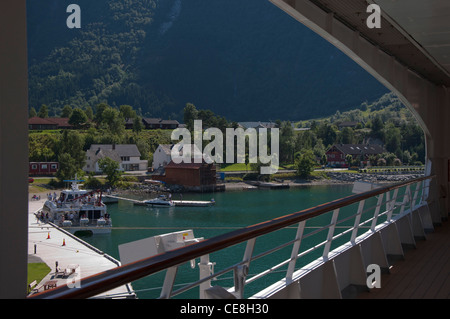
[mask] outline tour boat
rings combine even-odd
[[[71,183],[71,188],[61,191],[58,197],[57,193],[48,194],[48,198],[44,205],[42,210],[38,214],[38,218],[51,222],[60,227],[72,233],[83,231],[91,232],[94,234],[111,233],[112,221],[107,211],[107,207],[102,200],[102,192],[98,190],[91,191],[79,189],[79,182],[83,181],[75,179],[64,181]]]

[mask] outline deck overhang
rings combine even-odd
[[[436,189],[431,193],[440,198],[435,202],[441,202],[441,207],[433,210],[439,210],[438,215],[447,216],[449,195],[449,182],[450,150],[447,146],[450,142],[450,110],[450,2],[443,0],[410,0],[406,1],[392,0],[269,0],[292,17],[318,34],[342,51],[389,89],[396,94],[409,109],[423,129],[426,137],[426,145],[427,159],[430,169],[426,174],[436,174]],[[374,11],[368,11],[370,3],[380,6],[380,28],[370,28],[367,23]]]

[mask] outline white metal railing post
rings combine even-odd
[[[166,274],[161,292],[160,297],[160,299],[169,299],[171,295],[174,283],[178,268],[178,266],[174,266],[167,269]]]
[[[323,253],[323,257],[324,259],[328,259],[328,255],[331,247],[332,240],[333,238],[336,225],[340,209],[338,208],[333,211],[333,216],[332,214],[331,222],[329,227],[327,239],[326,243],[324,247]]]
[[[238,299],[242,299],[244,295],[245,281],[248,274],[250,262],[252,257],[255,244],[257,238],[253,238],[249,240],[248,239],[243,259],[243,264],[236,267],[234,271],[234,294]]]
[[[199,268],[199,279],[201,280],[210,276],[214,273],[214,269],[215,263],[210,262],[209,255],[208,253],[208,255],[204,255],[200,257],[200,263],[198,264]],[[205,291],[210,288],[211,288],[211,279],[208,280],[203,282],[199,285],[200,299],[205,299]]]
[[[411,208],[411,210],[414,210],[417,205],[416,202],[417,204],[417,200],[418,194],[420,189],[423,188],[424,183],[423,181],[421,182],[416,183],[416,188],[414,193],[413,202],[414,203],[412,203],[414,207]]]
[[[373,221],[372,219],[371,229],[372,233],[374,231],[377,224],[379,213],[381,208],[384,195],[385,194],[380,194],[378,198],[377,205],[375,209],[374,216]]]
[[[286,275],[286,281],[291,283],[292,279],[292,278],[295,268],[297,257],[300,247],[306,222],[304,221],[303,221],[299,223],[296,234],[291,254],[291,256]]]
[[[409,184],[405,190],[405,191],[401,207],[399,214],[402,215],[405,209],[405,206],[408,201],[410,204],[410,209],[411,207],[412,198],[411,195],[410,187]]]
[[[398,188],[394,190],[394,193],[392,198],[389,202],[387,198],[386,204],[387,214],[387,221],[391,221],[392,219],[393,212],[394,210],[397,197],[398,193]]]
[[[363,200],[359,202],[357,213],[355,217],[355,221],[354,226],[352,231],[351,240],[352,243],[355,243],[355,241],[359,227],[360,222],[365,202],[365,200]]]

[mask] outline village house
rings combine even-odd
[[[348,167],[349,165],[346,159],[347,155],[351,155],[353,160],[358,160],[364,163],[362,164],[367,166],[368,157],[372,155],[376,155],[384,153],[385,149],[381,145],[371,144],[335,144],[326,152],[327,164],[332,167]]]
[[[146,171],[148,168],[148,160],[141,160],[141,154],[135,144],[93,144],[86,152],[86,163],[83,170],[87,172],[102,173],[98,163],[100,159],[107,157],[119,163],[120,169],[122,171]]]
[[[29,175],[32,176],[48,176],[55,175],[57,172],[59,168],[59,163],[57,162],[30,162],[29,165]]]
[[[273,122],[261,122],[257,121],[259,122],[240,122],[238,123],[239,127],[245,130],[249,128],[254,128],[258,133],[259,131],[259,129],[269,129],[276,128],[277,126],[277,124]]]
[[[28,126],[30,130],[45,130],[66,129],[70,129],[74,127],[69,123],[69,118],[57,118],[59,117],[46,118],[36,117],[28,118]]]
[[[154,171],[161,167],[164,167],[172,161],[171,154],[173,147],[177,144],[160,144],[153,154],[153,160],[152,167]],[[187,151],[191,153],[192,160],[194,163],[194,159],[203,157],[201,150],[198,149],[195,144],[191,144]],[[184,145],[178,145],[178,153],[181,157],[185,149]]]

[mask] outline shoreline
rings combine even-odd
[[[337,173],[333,174],[330,174],[328,178],[296,179],[286,179],[279,181],[274,181],[271,183],[278,185],[289,185],[289,188],[293,188],[315,186],[352,185],[357,181],[363,181],[378,184],[391,184],[423,176],[423,174],[403,174],[391,175],[373,174],[351,173]],[[246,191],[254,189],[264,189],[264,188],[252,185],[252,181],[229,181],[224,183],[225,187],[225,191]],[[136,195],[143,194],[150,194],[167,193],[167,191],[162,191],[146,188],[141,183],[139,188],[117,189],[113,192],[119,194],[132,194]],[[29,192],[28,197],[29,201],[32,201],[32,195],[40,195],[42,199],[46,194],[63,190],[61,189],[47,189],[49,190],[38,192]]]

